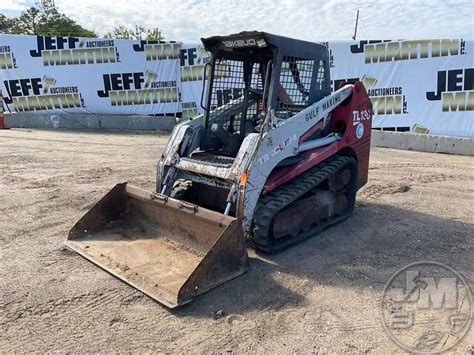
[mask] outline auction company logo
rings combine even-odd
[[[44,66],[78,65],[83,64],[110,63],[120,62],[119,54],[113,40],[92,40],[76,37],[46,36],[37,36],[37,48],[30,51],[30,57],[42,57]]]
[[[194,47],[184,48],[180,49],[180,60],[181,82],[195,82],[197,81],[201,82],[204,78],[204,72],[205,64],[210,61],[209,54],[201,44]],[[198,108],[196,102],[193,101],[189,102],[182,102],[182,119],[192,119],[199,115]],[[206,79],[208,79],[210,71],[208,70],[206,74]]]
[[[183,102],[182,105],[182,118],[185,119],[192,119],[199,115],[198,109],[196,103],[194,102]]]
[[[404,114],[408,114],[408,105],[402,87],[377,87],[377,78],[365,74],[360,78],[356,77],[352,78],[335,80],[331,82],[333,90],[337,89],[341,83],[345,83],[354,84],[358,81],[360,81],[364,84],[373,107],[373,115]]]
[[[11,50],[10,46],[0,46],[0,69],[12,69],[17,68],[16,59],[12,51]]]
[[[365,53],[365,64],[406,60],[412,60],[422,58],[428,58],[462,55],[466,54],[465,49],[465,41],[461,39],[436,39],[434,40],[401,40],[397,41],[387,40],[359,41],[359,45],[351,45],[350,49],[353,54],[361,53]]]
[[[162,41],[146,41],[142,40],[139,44],[134,44],[132,49],[136,52],[144,52],[146,60],[149,61],[168,60],[179,59],[181,54],[181,44],[173,41],[168,42]]]
[[[193,81],[202,81],[204,77],[204,70],[205,64],[209,62],[210,58],[208,53],[203,46],[197,46],[184,49],[181,49],[180,53],[181,79],[182,82]],[[209,77],[209,71],[206,75],[206,79]]]
[[[437,262],[424,261],[410,264],[397,271],[389,280],[383,290],[381,305],[381,316],[383,327],[393,342],[406,351],[417,353],[439,353],[453,348],[471,328],[472,296],[469,286],[463,277],[452,268]]]
[[[63,109],[80,108],[85,107],[83,98],[77,86],[54,86],[56,83],[56,79],[50,76],[45,75],[41,77],[8,80],[4,80],[4,84],[8,95],[4,97],[5,102],[14,106],[17,111],[31,111],[57,109]]]
[[[467,68],[463,69],[455,69],[437,72],[437,87],[436,91],[426,92],[426,98],[430,101],[442,101],[442,112],[455,111],[470,111],[474,110],[474,68]]]
[[[103,80],[104,90],[97,90],[97,95],[102,98],[106,97],[110,97],[111,105],[114,106],[137,105],[150,104],[179,102],[179,94],[176,81],[156,81],[158,75],[150,69],[144,72],[124,73],[119,73],[103,74]]]

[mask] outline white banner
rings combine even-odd
[[[88,113],[97,114],[130,114],[149,115],[182,113],[183,118],[191,118],[203,111],[200,105],[205,62],[209,61],[209,55],[200,44],[182,44],[174,42],[156,42],[33,36],[0,35],[0,86],[11,111]],[[464,41],[460,39],[435,40],[334,42],[324,43],[330,50],[332,85],[336,89],[341,81],[363,81],[366,86],[374,107],[373,127],[379,129],[474,137],[474,41]]]
[[[204,112],[201,106],[201,95],[203,88],[203,77],[205,64],[209,62],[209,53],[206,52],[202,44],[182,44],[181,51],[181,89],[182,111],[182,117],[185,119],[190,119]]]
[[[20,36],[10,35],[0,35],[0,67],[1,89],[9,108],[13,111],[24,112],[48,111],[54,112],[106,114],[128,114],[151,115],[167,113],[175,113],[180,110],[179,89],[180,85],[179,64],[181,44],[122,40],[90,39],[73,37]]]
[[[433,134],[474,137],[474,67],[474,41],[465,41],[458,39],[436,40],[333,42],[329,43],[331,62],[331,77],[336,88],[341,80],[352,82],[358,80],[363,81],[372,100],[374,112],[373,127],[387,130],[425,132]]]

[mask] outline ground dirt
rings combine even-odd
[[[473,157],[424,153],[372,148],[368,184],[359,192],[355,212],[350,219],[291,249],[274,256],[257,256],[251,251],[250,269],[248,273],[199,297],[184,307],[171,311],[62,246],[68,230],[102,196],[118,182],[129,181],[148,190],[154,188],[156,162],[168,138],[157,134],[132,134],[21,130],[0,130],[0,352],[156,352],[249,352],[270,353],[317,352],[398,353],[402,351],[388,338],[381,324],[379,306],[383,287],[393,273],[409,263],[425,260],[439,261],[453,267],[470,280],[474,280],[473,204],[474,184]],[[473,351],[474,335],[472,330],[457,347],[457,351],[467,353]]]

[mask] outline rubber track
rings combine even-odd
[[[260,250],[271,253],[274,253],[293,245],[336,223],[348,217],[352,211],[352,207],[348,214],[330,221],[316,230],[313,228],[295,237],[280,241],[276,244],[271,241],[269,237],[274,217],[284,208],[324,181],[330,176],[349,164],[353,165],[353,172],[357,164],[354,158],[346,156],[334,156],[326,160],[264,196],[258,201],[253,220],[253,237],[249,240],[249,244]],[[351,177],[352,190],[355,198],[355,184],[354,177]],[[353,205],[351,201],[352,197],[348,195],[349,203]]]

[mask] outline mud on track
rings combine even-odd
[[[61,351],[108,352],[112,351],[271,352],[400,352],[383,331],[379,315],[379,302],[384,284],[397,269],[409,263],[422,260],[438,261],[452,266],[470,280],[474,280],[474,227],[473,223],[474,161],[472,157],[422,153],[374,148],[372,152],[368,185],[359,194],[354,215],[347,221],[283,253],[269,257],[258,257],[251,252],[250,270],[247,274],[200,297],[187,306],[171,312],[62,246],[68,230],[96,201],[118,182],[130,181],[139,187],[154,189],[156,162],[167,140],[166,136],[135,134],[114,134],[27,130],[0,130],[0,352]],[[456,349],[461,352],[470,352],[474,343],[472,329]]]

